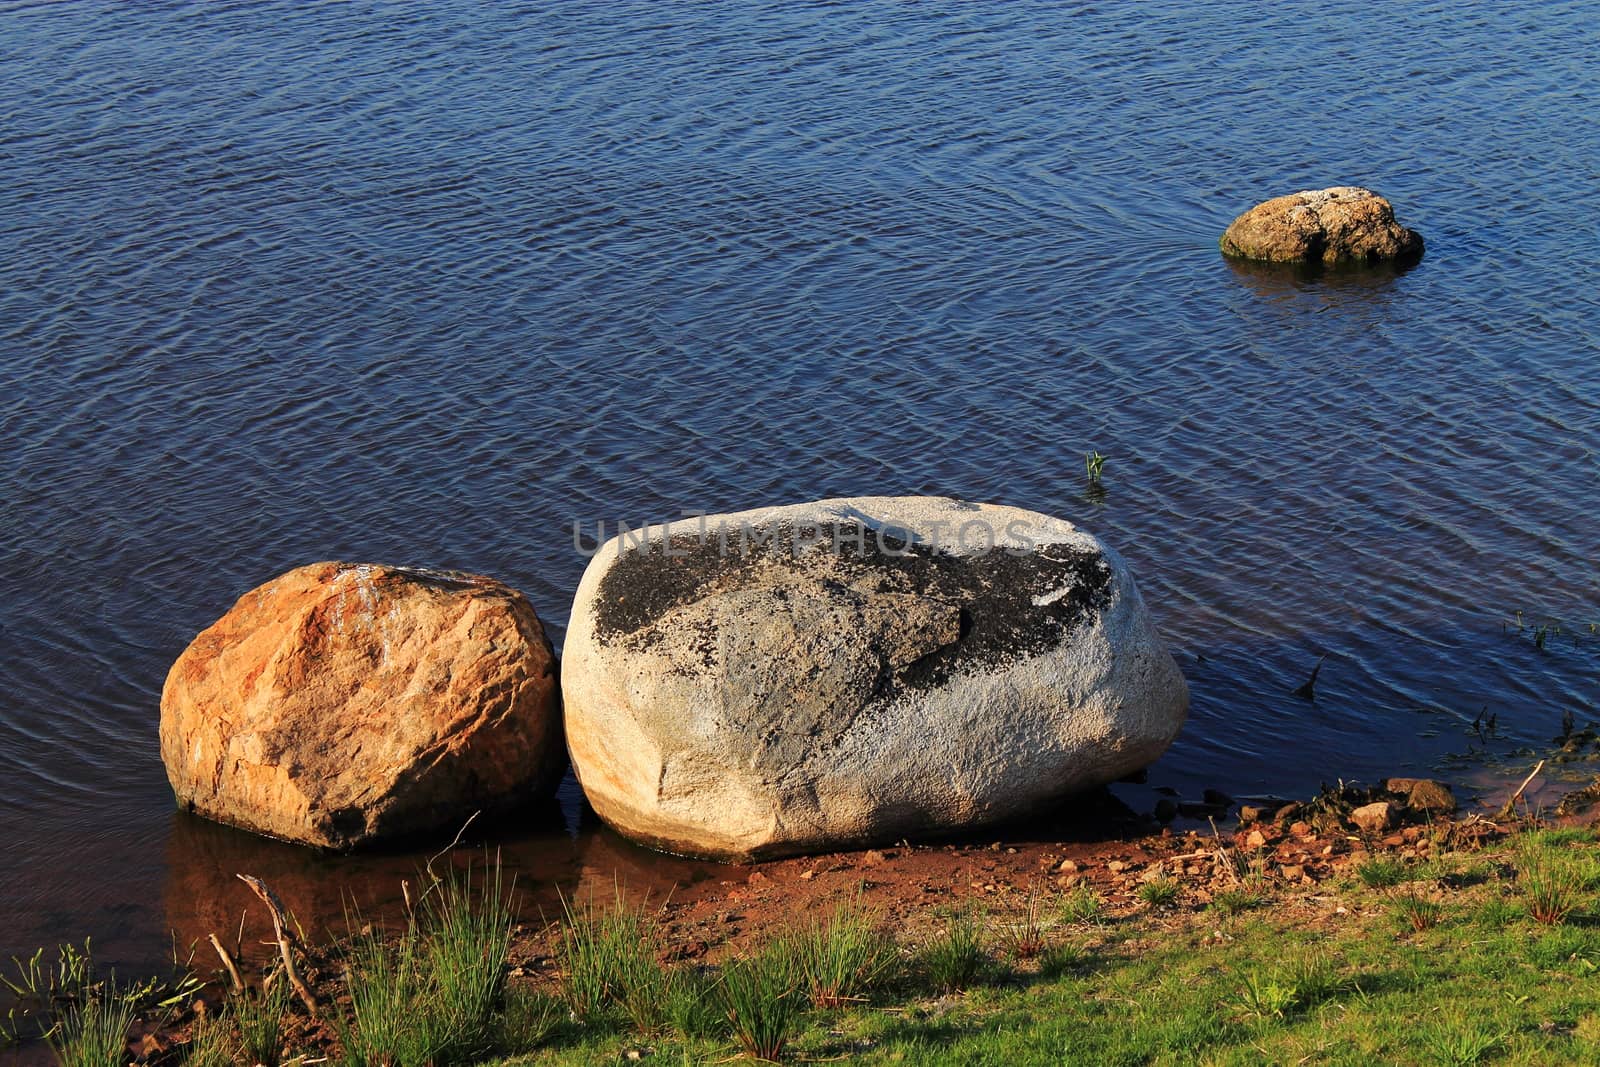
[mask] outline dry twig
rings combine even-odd
[[[243,981],[232,957],[224,947],[215,934],[211,933],[207,937],[220,959],[229,977],[232,990],[236,993],[242,993],[244,989]]]
[[[284,908],[274,892],[259,879],[251,875],[237,874],[238,878],[242,881],[266,904],[270,911],[284,969],[286,976],[314,1020],[319,1017],[315,999],[295,968],[292,952],[295,936],[289,925]]]
[[[1513,814],[1516,802],[1520,799],[1528,786],[1544,767],[1546,761],[1541,759],[1497,814],[1497,818],[1502,819],[1510,818]]]

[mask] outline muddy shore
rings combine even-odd
[[[1509,816],[1481,805],[1447,815],[1410,807],[1382,787],[1343,785],[1296,803],[1227,805],[1227,823],[1159,827],[1102,792],[1045,825],[997,829],[987,837],[815,855],[717,869],[727,877],[704,878],[659,894],[631,887],[624,869],[607,886],[591,879],[584,891],[603,907],[615,894],[658,910],[666,940],[666,960],[715,965],[858,896],[905,947],[924,941],[953,911],[968,910],[1001,922],[1037,901],[1054,902],[1084,885],[1093,888],[1106,922],[1127,921],[1153,912],[1139,888],[1155,878],[1173,882],[1178,894],[1161,921],[1197,918],[1219,893],[1248,879],[1269,890],[1273,909],[1291,909],[1313,924],[1337,906],[1318,887],[1345,877],[1350,866],[1378,853],[1421,862],[1433,855],[1484,848],[1531,824],[1582,824],[1595,816],[1576,802],[1565,812],[1523,804]],[[524,906],[510,954],[511,981],[554,992],[560,979],[555,914]],[[176,1063],[197,1018],[223,995],[223,974],[209,953],[196,958],[196,971],[212,980],[206,991],[165,1022],[136,1028],[132,1047],[149,1063]],[[341,1011],[342,943],[311,944],[305,974],[321,1003]],[[223,931],[249,981],[271,967],[276,949],[250,927],[242,938],[237,931]],[[325,1011],[321,1023],[295,1013],[288,1034],[292,1047],[328,1049],[337,1041]],[[1362,828],[1353,813],[1381,796],[1394,804],[1389,826]],[[462,846],[445,860],[463,868],[482,864],[483,849]],[[44,1048],[35,1045],[10,1054],[19,1063],[48,1062]]]

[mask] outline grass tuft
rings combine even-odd
[[[733,959],[724,966],[718,991],[734,1040],[746,1054],[758,1059],[774,1061],[781,1056],[800,1021],[807,1002],[802,966],[793,941],[780,937],[768,942],[754,954]]]
[[[1478,1063],[1501,1046],[1507,1035],[1506,1031],[1497,1027],[1491,1020],[1461,1012],[1453,1012],[1448,1015],[1429,1020],[1421,1028],[1422,1044],[1432,1063],[1445,1067],[1469,1067]]]
[[[717,984],[698,969],[688,966],[681,966],[669,972],[664,1007],[667,1023],[673,1032],[688,1040],[699,1040],[719,1036],[723,1031]]]
[[[1267,973],[1252,971],[1245,973],[1230,1002],[1242,1015],[1264,1020],[1285,1018],[1292,1012],[1312,1007],[1344,989],[1345,985],[1328,959],[1319,954],[1303,954],[1292,958],[1285,964]]]
[[[1151,907],[1163,907],[1172,905],[1177,901],[1179,894],[1179,884],[1172,879],[1164,876],[1160,876],[1141,884],[1137,891],[1137,897]]]
[[[194,1026],[183,1061],[186,1067],[233,1067],[239,1043],[227,1018],[219,1014],[206,1014],[201,1017]]]
[[[1436,927],[1442,918],[1444,910],[1443,905],[1412,891],[1395,896],[1392,906],[1394,913],[1399,920],[1415,932],[1420,932]]]
[[[959,992],[978,982],[988,968],[988,961],[981,926],[971,912],[963,909],[950,914],[940,931],[924,946],[918,955],[920,970],[934,990],[944,993]]]
[[[390,945],[375,933],[356,938],[349,954],[346,973],[352,1019],[336,1023],[348,1063],[355,1067],[406,1067],[411,1064],[445,1065],[472,1061],[493,1047],[503,1003],[512,924],[512,905],[503,892],[499,864],[490,865],[481,892],[473,893],[470,871],[449,873],[430,887],[403,935]]]
[[[1564,925],[1547,931],[1527,942],[1525,953],[1528,961],[1543,969],[1555,969],[1569,964],[1576,965],[1580,971],[1591,973],[1596,969],[1596,960],[1600,955],[1600,949],[1593,932],[1576,927]]]
[[[1236,886],[1218,890],[1214,895],[1210,906],[1226,915],[1234,915],[1261,907],[1268,900],[1268,890],[1260,879],[1247,879]]]
[[[1516,922],[1523,915],[1523,911],[1514,901],[1497,893],[1484,899],[1478,906],[1473,916],[1473,921],[1478,925],[1491,930],[1499,930]]]
[[[495,1043],[498,1049],[512,1055],[531,1052],[545,1044],[558,1030],[568,1013],[564,1001],[548,994],[520,988],[507,989],[502,1012],[497,1016]]]
[[[86,938],[81,948],[71,942],[58,945],[54,965],[46,963],[44,948],[38,948],[27,960],[12,956],[12,974],[0,972],[0,987],[9,992],[14,1001],[0,1025],[0,1049],[25,1039],[25,1030],[36,1029],[34,1036],[47,1035],[59,1024],[54,1011],[59,1004],[81,1003],[91,994],[94,983],[94,966],[90,940]]]
[[[601,910],[592,899],[577,907],[563,900],[565,919],[557,954],[566,978],[564,992],[573,1013],[582,1020],[603,1017],[608,1008],[619,1007],[641,1033],[657,1028],[666,1021],[664,1009],[668,988],[668,974],[660,963],[661,933],[658,921],[643,907],[629,904],[618,887],[612,908]]]
[[[92,996],[65,1012],[47,1039],[60,1067],[122,1067],[128,1060],[126,1048],[128,1030],[132,1024],[134,1011],[132,1002],[121,996],[108,984],[100,995]]]
[[[1566,859],[1530,841],[1519,848],[1517,861],[1518,871],[1517,884],[1525,898],[1528,914],[1537,922],[1547,926],[1563,923],[1584,901],[1585,875],[1580,868]]]
[[[1255,972],[1247,972],[1241,976],[1241,985],[1235,990],[1230,1003],[1244,1015],[1259,1019],[1282,1019],[1297,1005],[1298,991],[1294,985],[1281,980],[1277,975],[1265,975]]]
[[[1375,856],[1357,863],[1354,870],[1359,881],[1368,889],[1384,889],[1396,886],[1407,880],[1410,872],[1405,864],[1397,859],[1385,856]]]
[[[1087,924],[1099,922],[1102,918],[1103,904],[1097,891],[1088,882],[1079,882],[1068,891],[1061,900],[1060,913],[1063,921],[1069,924]]]
[[[1043,895],[1035,888],[1030,886],[1020,908],[997,926],[1007,954],[1015,960],[1021,961],[1035,959],[1045,950],[1048,944]]]
[[[812,924],[796,937],[795,946],[800,966],[808,988],[812,1004],[820,1008],[837,1008],[863,1000],[877,985],[897,959],[895,946],[882,930],[878,916],[864,905],[859,893],[839,904],[825,922]]]
[[[385,944],[379,935],[369,934],[358,939],[350,950],[345,977],[350,1000],[350,1019],[335,1022],[348,1067],[405,1067],[433,1062],[449,1045],[450,1037],[431,998],[420,956],[422,947],[413,929],[392,946]]]
[[[1297,991],[1297,1003],[1303,1007],[1310,1007],[1348,989],[1347,982],[1341,977],[1330,959],[1319,951],[1309,951],[1292,957],[1282,971]]]
[[[449,1040],[440,1057],[450,1061],[471,1057],[491,1044],[495,1016],[503,1002],[514,915],[512,904],[502,885],[499,862],[486,866],[485,882],[479,893],[473,893],[471,869],[447,874],[423,901],[422,931],[425,947],[426,980]]]
[[[1080,969],[1088,958],[1080,947],[1069,943],[1056,943],[1048,946],[1038,956],[1039,974],[1048,979],[1059,979]]]
[[[229,1008],[237,1025],[240,1049],[249,1062],[264,1067],[277,1067],[281,1060],[284,1018],[288,1008],[291,989],[288,981],[280,975],[280,980],[256,994],[246,993],[233,994],[228,999]]]

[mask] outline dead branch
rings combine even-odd
[[[433,872],[433,863],[450,852],[458,845],[468,828],[480,813],[475,812],[467,818],[451,843],[430,858],[424,866],[432,884],[436,884],[442,880]]]
[[[288,979],[313,1019],[319,1018],[315,999],[295,968],[292,951],[295,935],[290,928],[283,905],[274,892],[257,877],[238,873],[238,877],[269,907],[285,973]]]
[[[1497,814],[1497,818],[1502,819],[1510,818],[1514,813],[1514,807],[1516,803],[1522,796],[1527,787],[1540,772],[1545,765],[1545,760],[1541,759]]]
[[[224,947],[215,934],[211,933],[207,937],[220,959],[229,977],[232,990],[236,993],[242,993],[244,989],[243,981],[232,957]]]

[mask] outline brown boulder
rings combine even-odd
[[[1351,821],[1357,829],[1370,834],[1380,833],[1392,827],[1396,821],[1396,812],[1393,805],[1387,802],[1379,801],[1357,808],[1349,814]]]
[[[1219,241],[1225,255],[1260,261],[1341,264],[1413,260],[1423,253],[1423,237],[1396,222],[1391,203],[1371,190],[1351,186],[1293,193],[1263,202],[1235,218]]]
[[[1408,807],[1415,811],[1433,814],[1450,814],[1456,811],[1458,805],[1450,785],[1433,779],[1391,778],[1384,783],[1385,791],[1404,798]]]
[[[492,579],[456,573],[376,565],[327,562],[299,568],[246,594],[182,653],[168,675],[162,695],[160,736],[163,759],[179,804],[201,815],[288,840],[339,849],[439,829],[479,811],[508,808],[555,786],[564,758],[554,653],[532,608],[521,594]]]

